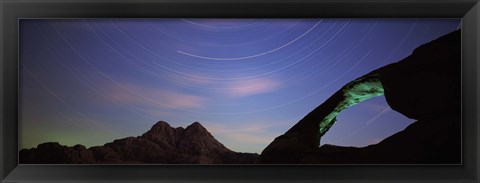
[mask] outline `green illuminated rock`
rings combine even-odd
[[[344,99],[338,103],[334,110],[330,113],[321,121],[319,125],[320,130],[320,137],[324,135],[336,121],[336,116],[343,110],[349,107],[366,100],[378,96],[382,96],[384,93],[383,87],[377,75],[371,75],[373,76],[368,76],[357,79],[351,82],[344,86],[341,90],[343,94]]]
[[[384,89],[377,72],[371,72],[347,84],[335,93],[319,106],[308,114],[284,134],[278,137],[263,150],[262,154],[266,155],[262,159],[263,163],[274,162],[279,159],[282,159],[282,163],[295,163],[298,158],[302,158],[306,152],[313,152],[319,147],[321,138],[330,128],[336,122],[336,117],[342,110],[373,97],[384,95]]]

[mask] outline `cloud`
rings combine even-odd
[[[111,87],[109,91],[110,97],[114,100],[123,104],[138,105],[143,105],[149,103],[160,108],[180,109],[195,108],[203,107],[205,103],[205,98],[193,95],[162,89],[145,86],[129,84],[124,84],[118,87]]]
[[[271,79],[255,78],[253,79],[246,79],[232,82],[226,86],[225,91],[229,94],[233,96],[246,96],[258,94],[263,93],[271,92],[279,88],[280,86],[280,82]]]
[[[173,74],[164,74],[170,79],[174,82],[181,85],[194,86],[203,86],[203,85],[212,83],[212,81],[207,78],[203,77],[199,74],[193,73],[180,73],[182,74],[177,73]]]

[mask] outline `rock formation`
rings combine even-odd
[[[278,137],[264,149],[260,157],[260,163],[349,163],[388,163],[460,163],[461,151],[461,45],[460,29],[414,49],[411,55],[398,62],[383,67],[373,71],[347,84],[302,119],[284,134]],[[342,110],[349,106],[375,96],[383,95],[392,109],[410,118],[418,120],[405,129],[385,139],[379,143],[365,147],[344,147],[329,145],[319,146],[321,138],[336,121],[335,116]]]
[[[167,164],[252,164],[257,162],[258,154],[248,153],[240,153],[232,151],[227,148],[215,139],[200,123],[196,122],[185,128],[180,127],[176,128],[171,127],[168,123],[161,121],[151,127],[151,129],[142,135],[137,137],[131,137],[115,140],[102,146],[96,146],[87,148],[81,145],[76,145],[72,147],[63,146],[55,142],[44,143],[37,146],[37,148],[26,149],[22,149],[19,154],[19,163],[24,164],[76,164],[91,163],[105,164],[128,163],[144,163]]]

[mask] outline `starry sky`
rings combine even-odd
[[[30,148],[44,142],[59,142],[64,145],[82,144],[88,147],[103,144],[119,138],[141,135],[158,121],[164,120],[174,127],[185,127],[196,121],[200,122],[213,136],[227,147],[235,151],[260,153],[273,139],[286,131],[345,84],[373,70],[406,57],[417,47],[459,28],[461,19],[20,19],[19,51],[19,80],[19,148]],[[321,144],[330,144],[360,147],[375,143],[403,129],[414,121],[390,109],[383,96],[371,99],[346,109],[337,117],[337,121],[321,140]]]

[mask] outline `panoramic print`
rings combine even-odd
[[[461,19],[201,19],[19,19],[19,113],[18,118],[19,164],[461,164]]]

